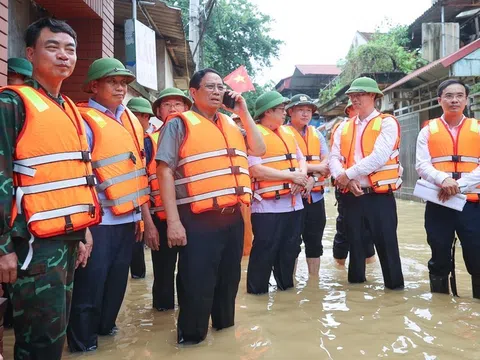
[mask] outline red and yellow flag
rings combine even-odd
[[[224,78],[224,82],[231,87],[232,90],[241,93],[251,91],[255,91],[255,88],[250,78],[244,65],[241,66],[228,75]]]

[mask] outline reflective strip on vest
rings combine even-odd
[[[275,191],[291,189],[291,184],[289,183],[285,183],[281,185],[277,185],[264,188],[256,190],[255,191],[256,194],[260,195],[268,192]]]
[[[307,155],[305,156],[307,159],[307,161],[319,161],[321,160],[320,156],[314,155]]]
[[[480,194],[480,190],[479,188],[475,188],[471,190],[469,190],[465,193],[469,194],[467,193],[476,194]]]
[[[155,200],[155,196],[160,195],[160,191],[158,190],[154,190],[156,191],[151,191],[150,194],[150,199],[154,204]]]
[[[474,157],[462,156],[442,156],[440,157],[436,157],[431,159],[431,163],[448,162],[463,162],[470,163],[479,164],[479,159]],[[454,159],[458,159],[458,161],[454,161]]]
[[[55,162],[73,160],[82,160],[86,162],[91,161],[91,156],[90,152],[86,151],[85,152],[81,151],[75,152],[68,152],[45,155],[24,159],[18,160],[14,160],[14,164],[26,167],[30,167],[32,166],[46,164]]]
[[[150,175],[148,178],[149,183],[150,182],[157,179],[157,175],[156,174],[152,174],[154,175]]]
[[[94,169],[107,166],[118,162],[130,159],[135,163],[136,163],[136,159],[133,153],[134,152],[127,152],[104,159],[92,162],[92,166]]]
[[[166,209],[162,206],[158,206],[160,207],[154,207],[150,208],[150,214],[152,214],[152,215],[158,212],[161,212],[165,210]]]
[[[262,158],[262,164],[270,163],[275,162],[286,160],[297,159],[296,154],[285,154],[287,155],[283,155],[272,157]]]
[[[66,180],[57,181],[41,184],[21,187],[17,187],[15,194],[17,210],[20,215],[22,213],[21,202],[25,194],[32,194],[57,190],[73,187],[85,185],[94,186],[96,182],[96,178],[92,175],[89,176]]]
[[[97,191],[104,191],[109,187],[113,185],[127,181],[141,176],[146,175],[146,170],[147,169],[144,168],[111,178],[104,181],[100,184],[96,186]]]
[[[31,222],[36,221],[47,220],[71,215],[79,213],[87,212],[91,212],[91,205],[75,205],[69,207],[58,209],[41,212],[32,215],[27,224],[27,228]],[[32,245],[34,241],[34,237],[32,233],[29,242],[29,250],[27,254],[26,258],[20,270],[26,270],[28,267],[33,257],[33,249]]]
[[[27,167],[20,165],[14,163],[13,170],[13,172],[31,177],[34,177],[36,173],[36,169],[30,168],[32,167]]]
[[[314,182],[315,180],[314,187],[319,186],[323,186],[325,185],[325,181],[319,181],[319,178],[315,176],[313,176]]]
[[[140,191],[129,194],[114,200],[99,199],[101,205],[105,207],[109,207],[118,206],[131,201],[134,203],[135,208],[139,207],[138,203],[137,203],[136,199],[142,197],[142,196],[150,194],[150,190],[149,188],[145,188],[141,190]]]
[[[201,201],[212,198],[229,195],[238,194],[237,189],[238,188],[231,188],[229,189],[225,189],[206,193],[198,195],[180,199],[177,200],[177,205],[181,205],[188,204],[195,202]],[[252,194],[252,190],[250,188],[246,187],[241,187],[243,193],[245,193]]]
[[[237,167],[231,167],[231,168],[212,171],[204,173],[175,180],[174,184],[177,185],[181,185],[197,181],[211,178],[224,175],[236,174],[237,173],[233,170]],[[238,167],[238,172],[247,175],[249,175],[249,170],[241,167]]]
[[[235,155],[247,158],[247,154],[244,152],[240,150],[236,149],[221,149],[223,150],[219,150],[207,152],[190,156],[188,156],[182,159],[178,162],[178,166],[181,166],[187,163],[210,158],[215,157],[228,155],[231,156]]]
[[[398,189],[398,187],[402,184],[403,180],[400,178],[394,178],[396,179],[392,179],[382,180],[377,182],[373,185],[380,187],[381,186],[387,185],[396,184],[396,188]]]
[[[392,159],[394,159],[400,155],[400,153],[399,149],[397,149],[391,154],[390,159],[394,160]]]
[[[400,164],[389,164],[391,165],[386,165],[382,167],[375,171],[373,172],[376,173],[382,171],[386,171],[398,169],[400,168]]]

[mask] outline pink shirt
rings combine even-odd
[[[302,198],[300,193],[295,196],[295,206],[292,205],[292,195],[287,195],[281,196],[279,200],[273,199],[264,199],[261,201],[259,201],[254,198],[252,203],[251,210],[252,213],[279,213],[290,212],[304,209]],[[262,164],[262,158],[248,155],[248,159],[249,167]],[[305,159],[301,151],[297,145],[296,153],[297,159],[299,161]]]

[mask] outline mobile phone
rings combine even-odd
[[[235,107],[235,102],[236,102],[234,97],[233,97],[228,93],[224,93],[223,102],[223,103],[227,108],[232,109]]]

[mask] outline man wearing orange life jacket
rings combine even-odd
[[[345,235],[344,212],[344,193],[337,187],[335,187],[335,196],[337,203],[337,207],[338,215],[336,221],[336,232],[333,243],[333,255],[336,265],[343,268],[350,248],[348,240]],[[332,128],[330,142],[330,147],[332,149],[335,133],[340,125],[357,115],[356,111],[353,107],[351,100],[348,100],[347,106],[345,108],[345,115],[347,116],[343,121],[339,122]],[[375,262],[375,251],[373,242],[370,236],[366,235],[367,245],[365,251],[367,265],[368,264]],[[333,176],[332,178],[332,184],[335,183]]]
[[[144,131],[144,142],[146,165],[151,198],[156,196],[159,197],[158,186],[158,181],[156,175],[156,163],[155,161],[156,143],[151,134],[147,133],[151,127],[149,121],[153,114],[151,103],[146,99],[141,97],[137,97],[129,100],[127,107],[138,119]],[[134,243],[130,267],[131,277],[135,279],[145,278],[146,273],[146,269],[144,253],[145,241]],[[153,249],[158,249],[159,243],[159,236],[150,213],[143,216],[144,223],[152,223],[144,228],[154,232],[151,236],[144,234],[144,237],[150,241],[147,246]]]
[[[479,205],[480,195],[480,127],[477,119],[465,117],[464,113],[468,100],[469,90],[467,86],[459,80],[450,79],[441,83],[438,88],[438,101],[443,111],[442,117],[431,120],[420,132],[417,140],[416,159],[416,168],[419,175],[424,179],[440,187],[439,199],[444,202],[452,196],[461,192],[467,195],[467,202],[461,212],[427,201],[425,212],[425,227],[427,234],[427,240],[432,252],[432,256],[428,263],[431,292],[449,294],[448,276],[453,269],[452,254],[452,245],[456,233],[461,241],[463,256],[467,270],[472,278],[473,297],[480,299],[480,209]]]
[[[100,222],[100,209],[95,190],[90,155],[81,116],[72,101],[60,93],[62,82],[72,74],[76,63],[76,35],[72,28],[64,22],[44,17],[28,27],[25,36],[27,58],[33,65],[33,77],[25,85],[1,88],[0,97],[0,282],[12,283],[9,290],[15,316],[15,359],[59,360],[62,356],[69,313],[76,261],[86,261],[85,255],[92,245],[90,236],[87,249],[81,242],[86,238],[85,228]],[[12,192],[16,197],[12,203]]]
[[[179,313],[177,327],[177,342],[183,344],[194,344],[203,341],[207,335],[210,314],[212,318],[212,327],[218,330],[234,326],[235,301],[241,274],[241,264],[244,226],[239,208],[239,203],[250,204],[252,193],[248,169],[247,154],[260,156],[266,151],[261,135],[248,112],[244,98],[233,92],[228,92],[235,100],[234,112],[240,116],[246,131],[246,139],[232,120],[219,112],[226,89],[221,76],[214,69],[203,69],[192,75],[189,86],[194,103],[190,111],[171,115],[161,129],[156,158],[161,197],[167,216],[167,234],[169,247],[180,245],[177,280],[177,290],[179,305]]]
[[[272,270],[279,290],[286,290],[293,287],[293,276],[296,260],[300,252],[303,208],[302,194],[308,182],[307,165],[304,157],[298,145],[291,127],[283,126],[286,115],[285,105],[290,101],[275,90],[261,95],[256,101],[254,118],[260,122],[256,125],[262,134],[266,147],[266,153],[262,156],[249,156],[249,168],[253,183],[254,199],[252,206],[252,226],[254,239],[249,261],[247,275],[247,292],[253,294],[263,294],[269,292],[269,281]]]
[[[153,308],[159,311],[164,311],[174,309],[174,299],[175,289],[174,278],[177,261],[178,247],[168,247],[166,215],[161,201],[158,180],[156,174],[156,165],[155,156],[158,144],[159,133],[158,129],[145,138],[145,148],[149,147],[148,143],[153,141],[153,148],[154,152],[151,163],[147,163],[151,188],[152,191],[150,195],[151,205],[150,210],[155,225],[159,233],[159,244],[147,244],[151,249],[152,260],[154,279],[152,290],[153,302]],[[190,100],[180,89],[172,88],[166,88],[160,92],[159,97],[153,104],[153,111],[160,120],[164,122],[168,116],[177,112],[182,113],[189,110],[192,104]],[[148,125],[148,120],[144,118],[142,124],[145,130]],[[151,127],[146,131],[150,131]]]
[[[292,97],[291,101],[286,107],[287,112],[290,117],[290,125],[299,146],[307,161],[307,168],[309,176],[307,185],[302,195],[304,207],[304,222],[302,230],[302,238],[305,245],[305,249],[306,259],[310,276],[318,277],[320,268],[320,258],[323,254],[322,238],[326,222],[325,206],[323,194],[324,193],[325,177],[329,175],[328,164],[328,149],[326,141],[322,134],[313,126],[308,125],[317,107],[309,96],[304,94],[299,94]]]
[[[329,160],[330,170],[339,188],[350,191],[344,196],[346,236],[350,245],[350,259],[347,279],[352,283],[361,283],[366,281],[365,272],[366,246],[371,235],[376,248],[382,269],[385,287],[391,289],[400,289],[404,287],[404,283],[400,259],[396,229],[398,224],[395,199],[393,193],[401,184],[401,168],[399,161],[400,127],[397,120],[391,116],[379,113],[375,108],[375,99],[384,96],[372,78],[362,77],[353,81],[347,93],[358,115],[339,126],[335,134],[333,146]]]
[[[152,222],[143,223],[142,216],[149,216],[148,198],[150,192],[146,170],[143,130],[137,118],[121,104],[127,92],[127,84],[136,78],[119,60],[112,58],[101,58],[90,64],[83,90],[93,94],[87,103],[77,105],[85,123],[88,144],[92,152],[92,163],[97,182],[98,197],[103,210],[102,224],[91,228],[92,235],[97,244],[92,251],[92,258],[88,265],[76,273],[71,314],[67,336],[70,351],[91,351],[97,349],[98,335],[114,335],[117,330],[115,322],[125,293],[134,242],[141,240],[145,224],[145,236],[155,236],[156,232]]]

